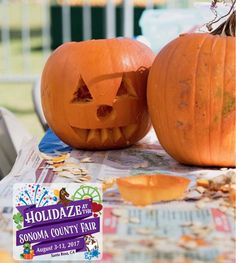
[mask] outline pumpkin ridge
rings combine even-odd
[[[153,103],[151,103],[152,100],[154,96],[154,89],[149,88],[153,85],[152,81],[153,82],[150,76],[156,74],[158,79],[162,77],[160,75],[164,76],[157,70],[159,66],[158,60],[156,64],[155,63],[157,59],[157,57],[156,57],[150,70],[150,72],[148,78],[148,86],[147,93],[148,105],[148,109],[149,113],[156,111],[155,112],[157,116],[157,119],[159,119],[159,122],[157,123],[158,127],[159,128],[155,127],[154,128],[158,138],[160,136],[157,134],[163,134],[163,127],[165,127],[165,125],[163,123],[162,118],[159,118],[159,112],[158,107],[161,105],[156,105]],[[164,56],[165,51],[165,47],[160,51],[159,56],[160,57]],[[156,121],[155,117],[154,115],[153,117],[151,113],[151,120],[152,123]],[[165,54],[169,59],[169,55],[172,51],[172,49],[167,51],[169,52],[166,54]],[[167,67],[166,66],[165,63],[167,63],[167,58],[163,63],[163,68]],[[155,92],[158,92],[158,86],[155,87]],[[171,43],[167,44],[170,46],[173,44]]]
[[[213,76],[214,65],[213,62],[215,61],[211,60],[210,67],[210,75],[209,73],[210,79],[210,86],[208,90],[209,94],[209,99],[208,112],[209,110],[208,118],[208,122],[209,130],[208,128],[209,146],[209,158],[211,163],[214,163],[214,160],[212,156],[212,148],[213,150],[212,142],[212,138],[211,140],[212,135],[211,128],[213,116],[212,109],[213,100],[212,95],[212,91],[214,88],[212,84]],[[218,42],[218,38],[213,38],[211,50],[211,56],[212,54],[217,42]]]
[[[210,83],[208,91],[209,102],[208,107],[208,141],[209,141],[208,145],[209,159],[212,164],[214,161],[212,157],[212,153],[211,138],[212,132],[211,134],[211,129],[212,111],[211,112],[212,104],[212,97],[211,95],[213,87],[212,86],[212,74],[214,66],[213,61],[212,59],[210,62],[209,74],[210,82]],[[211,54],[212,56],[214,46],[217,41],[218,38],[213,38],[213,40],[211,44]]]
[[[223,128],[222,130],[223,122],[223,111],[221,113],[221,117],[220,134],[220,140],[218,154],[218,160],[220,160],[220,154],[221,156],[220,150],[222,143],[222,138]],[[227,58],[226,54],[227,46],[227,38],[224,38],[224,63],[223,68],[224,66],[224,69],[227,64],[226,63],[226,58]],[[224,99],[225,93],[224,95],[224,90],[222,90],[222,102],[221,106],[223,110],[223,107],[224,103]],[[223,88],[225,84],[225,80],[226,74],[224,70],[223,79]]]
[[[167,101],[168,98],[167,97],[166,87],[168,83],[167,76],[168,78],[170,67],[170,63],[167,63],[167,67],[165,69],[165,75],[166,73],[164,80],[165,78],[165,88],[163,89],[164,91],[164,101]],[[168,114],[167,104],[165,102],[164,104],[164,108],[166,119],[166,123],[167,123],[166,127],[167,132],[166,134],[172,134],[169,121]],[[176,52],[178,52],[178,48],[181,47],[182,49],[182,45],[181,38],[178,44],[177,44],[173,50],[171,50],[171,53],[167,60],[167,61],[171,61]],[[171,135],[169,138],[171,140],[171,144],[173,144],[175,149],[177,148],[176,146],[175,139],[174,141]],[[184,154],[180,153],[179,154],[181,157],[181,159],[185,159]],[[180,144],[182,144],[181,141]],[[186,44],[188,44],[187,42]],[[164,126],[165,128],[165,125]]]
[[[195,111],[196,93],[197,89],[196,80],[199,63],[198,62],[202,47],[207,39],[207,36],[205,36],[205,38],[200,41],[196,45],[196,46],[192,47],[193,44],[191,40],[185,42],[185,46],[181,48],[183,49],[181,50],[188,50],[196,47],[197,46],[197,52],[195,55],[196,60],[195,64],[193,63],[191,63],[193,68],[193,73],[194,71],[193,77],[191,77],[191,87],[188,88],[193,90],[193,91],[191,95],[189,95],[188,101],[190,109],[192,106],[193,108],[193,114],[192,118],[187,122],[190,122],[194,131],[194,136],[193,134],[194,139],[193,139],[195,151],[192,151],[197,153],[199,162],[202,162],[201,159],[199,151],[198,145],[196,142],[196,130],[194,124],[195,126]],[[182,143],[182,140],[178,140],[180,141],[181,149],[184,149],[184,143]],[[185,157],[181,159],[185,162],[186,158],[186,155],[183,156]],[[196,41],[195,38],[196,40],[198,36],[196,34],[195,37],[194,41]],[[188,35],[189,37],[192,35]]]
[[[200,44],[196,57],[196,65],[194,73],[194,79],[193,77],[194,83],[194,95],[194,108],[193,112],[194,118],[193,116],[194,124],[194,136],[195,140],[196,150],[198,154],[198,161],[200,164],[204,164],[203,163],[200,152],[198,144],[196,143],[197,139],[196,130],[197,130],[196,125],[197,121],[196,120],[196,109],[195,105],[196,101],[197,81],[197,74],[199,66],[199,59],[201,51],[202,48],[204,44],[208,38],[207,34]]]
[[[149,112],[155,111],[157,113],[157,117],[159,120],[159,111],[157,107],[159,107],[159,105],[156,105],[149,103]],[[165,124],[164,126],[161,117],[158,124],[161,130],[155,129],[157,133],[164,133],[163,130],[164,127],[165,129]],[[152,74],[158,74],[157,75],[158,79],[160,74],[161,75],[156,69],[157,68],[159,67],[159,63],[157,61],[157,64],[155,66],[155,70],[154,69],[154,66],[151,67],[150,73],[156,71],[155,73]],[[149,91],[150,89],[148,96],[149,98],[150,96],[150,100],[153,99],[154,93],[150,88]],[[169,53],[165,55],[169,57],[169,56],[172,51],[173,50],[169,50]],[[167,63],[167,60],[165,60],[163,64],[163,67],[166,67],[165,63]],[[161,50],[159,56],[163,56],[161,55],[165,52]],[[158,93],[158,86],[156,86],[156,90]],[[149,78],[149,82],[151,82],[151,78]],[[154,123],[154,119],[152,119],[152,123],[153,121]],[[150,86],[150,85],[151,84],[147,85]],[[169,45],[171,45],[170,43]],[[152,118],[152,116],[150,117]],[[156,59],[155,60],[156,62]],[[151,74],[149,75],[150,76]]]

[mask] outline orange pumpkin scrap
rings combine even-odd
[[[204,179],[197,179],[197,186],[200,186],[205,188],[209,188],[210,185],[209,180],[202,178]]]
[[[229,202],[233,205],[235,206],[236,202],[236,185],[232,185],[230,188],[229,193]]]
[[[92,40],[81,42],[72,42],[64,44],[54,51],[48,60],[43,71],[41,85],[43,110],[48,123],[54,132],[66,143],[77,148],[88,149],[98,149],[119,148],[131,145],[144,137],[150,127],[150,121],[147,110],[146,93],[147,76],[152,63],[154,59],[154,55],[150,49],[144,45],[134,40],[122,38],[115,39]]]
[[[0,252],[0,256],[1,262],[11,263],[15,263],[20,262],[15,260],[14,260],[11,253],[8,251],[1,249]]]
[[[235,139],[236,131],[235,97],[236,77],[235,42],[236,40],[234,36],[228,35],[228,31],[235,31],[235,21],[236,17],[234,13],[224,28],[222,27],[225,31],[218,35],[218,29],[215,34],[201,33],[195,33],[182,35],[165,46],[157,56],[150,71],[148,82],[148,104],[152,122],[159,140],[164,149],[174,158],[180,162],[185,164],[205,166],[227,166],[231,167],[236,165],[236,143]]]
[[[184,177],[166,175],[162,174],[156,174],[152,175],[144,175],[130,176],[117,179],[117,183],[119,191],[121,195],[124,200],[132,203],[135,205],[143,206],[151,204],[156,202],[163,201],[167,201],[179,199],[182,197],[190,182],[190,180]]]
[[[187,246],[190,241],[193,245],[193,242],[196,246],[197,247],[203,247],[208,245],[207,241],[204,239],[200,237],[188,235],[182,235],[180,238],[179,243],[184,245],[187,244]]]

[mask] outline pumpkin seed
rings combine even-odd
[[[236,184],[236,175],[235,175],[231,177],[231,182],[229,183],[233,184]]]
[[[144,235],[148,235],[152,233],[152,230],[151,229],[147,227],[142,227],[144,228],[138,228],[136,232],[138,234]]]
[[[197,200],[201,199],[202,195],[202,193],[199,193],[195,188],[194,190],[187,193],[185,197],[186,200]]]
[[[179,244],[180,246],[186,249],[191,250],[196,249],[198,247],[197,243],[193,240],[191,240],[187,242],[180,241]]]
[[[227,212],[228,207],[220,205],[219,205],[218,209],[224,213],[226,210]]]
[[[59,172],[63,171],[63,168],[62,167],[59,167],[51,169],[55,172]]]
[[[117,217],[121,217],[126,215],[126,214],[125,210],[116,208],[112,209],[112,213],[111,211],[112,215],[113,215]]]
[[[227,168],[220,168],[221,171],[227,171],[229,169]]]
[[[197,202],[196,205],[197,208],[201,209],[206,207],[206,203],[203,201],[201,200]]]
[[[222,186],[221,185],[220,189],[222,192],[227,193],[229,192],[230,188],[229,184],[226,184]]]
[[[130,223],[136,224],[140,224],[140,219],[136,217],[130,217],[129,220]]]
[[[80,163],[93,163],[92,159],[89,157],[87,157],[82,159],[81,158]]]
[[[91,179],[85,176],[84,176],[79,179],[79,180],[83,182],[84,181],[89,181]]]
[[[145,168],[149,166],[149,165],[148,161],[143,161],[145,162],[134,164],[133,167],[134,169],[143,168]]]
[[[189,227],[193,226],[193,223],[191,222],[187,222],[183,223],[179,226],[184,227]]]

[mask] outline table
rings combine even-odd
[[[235,262],[234,254],[235,238],[235,219],[232,212],[235,208],[224,209],[222,198],[212,199],[207,202],[202,200],[185,200],[154,204],[143,208],[133,206],[123,201],[114,182],[117,177],[130,175],[159,173],[173,175],[180,175],[191,179],[190,189],[195,187],[197,177],[213,178],[222,174],[235,173],[235,169],[206,169],[181,165],[171,158],[161,147],[152,131],[139,143],[127,149],[111,151],[87,151],[75,150],[65,145],[56,137],[50,141],[47,133],[40,145],[40,149],[59,155],[63,151],[70,152],[69,157],[65,162],[74,163],[87,170],[90,177],[89,181],[102,183],[108,186],[103,196],[104,212],[104,253],[103,262],[159,262],[163,263],[172,262],[225,262]],[[53,171],[53,167],[46,163],[44,156],[39,152],[37,142],[32,138],[22,149],[10,174],[0,182],[0,205],[1,209],[0,220],[1,234],[0,247],[11,251],[11,206],[12,184],[19,182],[75,182],[75,175],[65,177],[61,171]],[[52,147],[46,147],[49,140]],[[49,130],[50,136],[54,136]]]

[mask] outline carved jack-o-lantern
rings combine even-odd
[[[75,42],[67,43],[58,48],[50,57],[45,66],[42,77],[42,102],[45,116],[49,125],[58,136],[66,143],[77,148],[88,149],[103,149],[124,147],[132,144],[143,138],[150,128],[150,122],[147,110],[146,99],[146,86],[148,72],[155,56],[150,49],[144,45],[136,41],[123,38],[121,39],[93,40],[82,42]]]

